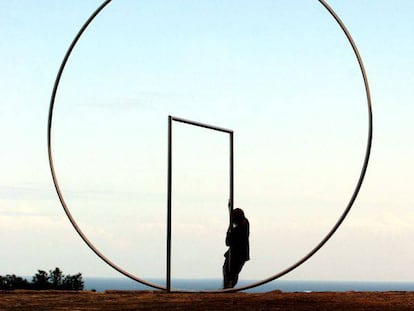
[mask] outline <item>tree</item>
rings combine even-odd
[[[78,274],[71,276],[73,275],[68,275],[64,277],[62,289],[69,290],[83,290],[84,286],[84,284],[81,273],[78,273]]]
[[[51,284],[51,288],[56,289],[61,289],[61,288],[63,284],[63,280],[64,276],[61,270],[57,267],[52,271],[51,269],[49,272],[49,283]]]
[[[30,289],[30,284],[27,280],[12,274],[13,275],[0,276],[0,289],[3,290],[24,289]]]
[[[32,279],[32,283],[33,289],[40,290],[44,290],[52,288],[49,282],[49,276],[47,272],[42,270],[38,270],[38,273],[35,274]]]
[[[55,289],[56,290],[83,290],[84,284],[81,273],[74,275],[64,275],[60,269],[57,266],[54,270],[50,270],[48,274],[45,270],[40,270],[32,277],[32,281],[30,284],[27,280],[12,274],[13,275],[0,276],[0,290],[28,289],[41,290]]]

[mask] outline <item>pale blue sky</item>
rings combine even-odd
[[[65,198],[81,228],[103,253],[133,273],[143,277],[163,277],[165,269],[166,169],[166,118],[170,114],[233,129],[235,133],[236,168],[235,183],[236,205],[244,209],[251,222],[252,259],[240,275],[244,280],[267,277],[285,268],[306,254],[334,224],[350,198],[362,163],[367,135],[367,110],[361,76],[352,52],[342,32],[318,1],[150,1],[146,2],[114,0],[87,30],[68,62],[56,100],[54,146],[56,167]],[[117,276],[81,242],[65,216],[53,188],[47,160],[46,133],[48,107],[54,80],[62,58],[76,32],[100,1],[74,1],[58,4],[54,1],[12,2],[0,0],[0,137],[2,144],[0,156],[0,229],[2,253],[0,273],[32,274],[38,269],[50,269],[57,265],[69,273],[81,272],[87,276]],[[366,180],[351,213],[332,240],[308,262],[284,278],[290,279],[369,280],[410,281],[414,276],[410,271],[414,258],[411,245],[414,236],[411,188],[414,175],[412,135],[414,50],[412,13],[414,5],[411,1],[335,1],[331,4],[350,30],[364,59],[372,91],[375,127],[372,157]],[[227,135],[175,124],[173,244],[173,277],[220,278],[227,217]]]

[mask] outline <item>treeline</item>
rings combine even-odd
[[[32,277],[32,281],[30,282],[23,278],[12,274],[13,275],[0,276],[0,290],[13,290],[17,289],[40,290],[83,290],[84,284],[81,273],[74,275],[64,275],[60,269],[57,266],[54,270],[50,270],[48,274],[46,271],[40,270]]]

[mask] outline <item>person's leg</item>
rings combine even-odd
[[[237,260],[233,260],[230,265],[230,273],[229,273],[231,276],[231,287],[235,287],[236,283],[237,285],[239,273],[241,272],[242,268],[244,265],[245,261]]]
[[[232,277],[230,267],[230,261],[228,256],[227,255],[224,263],[223,266],[223,288],[231,288],[232,286]]]

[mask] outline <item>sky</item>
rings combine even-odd
[[[231,129],[235,132],[235,206],[243,209],[250,222],[251,259],[245,266],[239,278],[251,281],[266,278],[290,266],[309,252],[331,229],[347,205],[355,188],[364,158],[368,132],[368,112],[362,77],[350,45],[336,23],[318,1],[127,1],[113,0],[95,20],[80,39],[67,64],[57,94],[53,119],[53,152],[59,184],[70,211],[81,229],[102,253],[127,271],[144,278],[165,278],[167,167],[167,117],[172,115]],[[75,232],[61,206],[53,186],[47,155],[47,119],[53,84],[64,54],[81,26],[101,1],[0,1],[0,231],[1,241],[0,274],[32,275],[39,269],[48,270],[57,266],[69,274],[80,272],[85,276],[121,276],[93,253]],[[412,136],[414,51],[413,1],[331,1],[330,4],[347,26],[362,55],[370,83],[374,114],[374,132],[372,152],[366,178],[351,212],[329,242],[308,261],[282,279],[299,280],[412,281],[414,218],[412,191],[414,173]],[[225,234],[228,224],[229,171],[228,134],[173,123],[172,278],[221,278]]]

